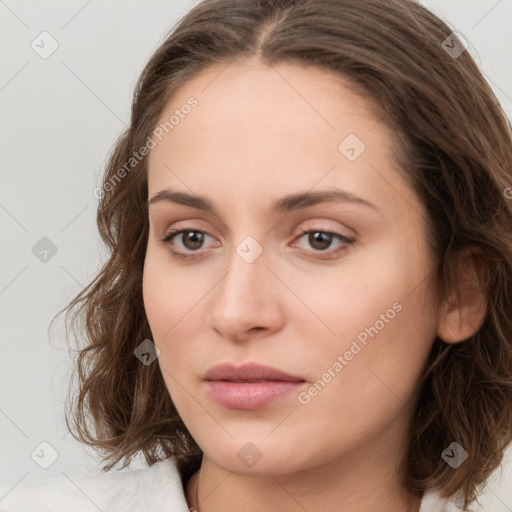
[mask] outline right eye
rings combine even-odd
[[[176,257],[184,260],[193,259],[200,257],[200,254],[196,254],[204,243],[205,237],[211,237],[203,231],[191,228],[185,228],[181,229],[176,229],[169,231],[164,238],[159,241],[165,245],[171,254]],[[185,248],[181,250],[176,250],[174,239],[181,240],[181,244]],[[191,253],[187,253],[187,251],[191,251]]]

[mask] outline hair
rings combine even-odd
[[[121,461],[124,469],[136,454],[142,454],[148,465],[175,456],[182,475],[189,476],[199,467],[202,452],[181,419],[169,395],[158,364],[144,365],[134,356],[134,350],[143,340],[152,338],[142,296],[143,267],[148,238],[147,183],[147,156],[137,160],[128,174],[119,179],[119,171],[146,144],[171,96],[183,85],[211,65],[255,58],[270,66],[282,62],[328,70],[347,80],[353,92],[369,100],[376,114],[399,140],[395,155],[402,171],[428,211],[428,243],[438,260],[436,271],[441,295],[457,286],[458,257],[465,248],[477,248],[481,264],[480,285],[488,303],[484,323],[475,335],[461,343],[448,344],[436,337],[419,383],[408,434],[408,447],[399,471],[408,490],[418,496],[431,489],[440,491],[442,496],[462,495],[464,510],[475,500],[491,473],[498,468],[512,436],[512,201],[507,199],[512,170],[512,132],[502,107],[467,50],[455,59],[441,46],[454,30],[414,0],[206,0],[194,6],[175,26],[147,63],[136,84],[129,127],[119,136],[108,158],[97,214],[98,231],[109,250],[109,257],[92,281],[63,309],[85,336],[85,344],[78,349],[73,376],[78,376],[78,393],[67,397],[66,423],[75,438],[101,452],[105,472]],[[440,455],[454,441],[467,451],[467,460],[455,470]]]

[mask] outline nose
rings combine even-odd
[[[247,261],[233,249],[233,255],[229,260],[226,271],[212,291],[212,302],[207,319],[208,323],[212,329],[222,336],[234,341],[242,341],[255,336],[261,336],[280,329],[283,323],[282,284],[273,271],[267,266],[268,262],[264,251],[252,262]]]

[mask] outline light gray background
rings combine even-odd
[[[0,220],[2,228],[0,291],[2,338],[0,384],[0,486],[13,487],[16,483],[99,470],[93,451],[86,452],[68,433],[63,418],[63,406],[70,374],[70,363],[66,354],[62,321],[49,333],[49,321],[93,276],[107,257],[96,230],[95,219],[97,201],[93,195],[113,143],[128,122],[133,86],[143,66],[174,24],[196,1],[173,0],[57,1],[0,0],[1,73],[0,77],[1,127],[1,167]],[[470,42],[469,48],[510,118],[512,113],[512,0],[429,0],[422,3],[463,33]],[[490,483],[482,501],[487,512],[512,511],[512,458],[508,455],[500,481],[498,472]],[[44,31],[50,33],[60,46],[49,58],[43,60],[30,45]],[[32,248],[43,237],[50,238],[58,252],[44,264],[33,254]],[[48,469],[42,469],[34,460],[51,463],[52,450],[38,445],[47,441],[59,455]]]

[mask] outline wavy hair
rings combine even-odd
[[[481,285],[487,299],[487,314],[481,329],[467,341],[451,345],[436,338],[420,381],[411,419],[408,447],[400,471],[408,491],[420,496],[432,488],[447,497],[458,494],[466,511],[493,471],[497,469],[512,438],[512,199],[512,132],[502,107],[467,50],[456,56],[446,50],[455,45],[451,27],[414,0],[205,0],[194,6],[175,26],[147,63],[135,87],[129,127],[120,135],[108,159],[96,218],[99,232],[110,256],[92,281],[62,310],[85,341],[77,348],[73,377],[78,377],[78,389],[67,396],[66,422],[74,438],[100,451],[106,472],[120,461],[125,468],[136,454],[142,454],[148,466],[174,455],[185,477],[199,468],[202,452],[184,425],[167,391],[159,365],[142,365],[133,352],[144,339],[152,337],[143,303],[142,276],[149,229],[147,205],[147,156],[140,158],[139,150],[146,144],[171,96],[182,84],[210,66],[255,57],[269,66],[282,62],[319,67],[347,78],[352,90],[369,101],[379,119],[396,132],[399,143],[396,156],[407,179],[427,208],[429,224],[428,242],[439,259],[438,272],[439,291],[443,294],[456,285],[457,256],[465,247],[477,247],[483,266]],[[455,470],[445,463],[440,454],[454,440],[468,452],[468,459]]]

